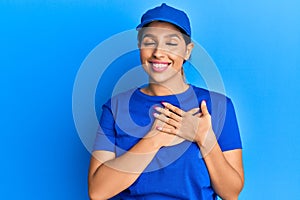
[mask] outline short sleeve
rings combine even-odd
[[[218,142],[222,151],[225,151],[237,149],[241,149],[242,147],[240,133],[237,121],[236,115],[232,101],[228,98],[226,98],[226,108],[222,112],[226,111],[220,116],[223,116],[223,121],[222,119],[220,120],[224,122],[223,128],[221,128],[220,136],[219,134]]]
[[[97,132],[95,141],[93,149],[93,151],[100,150],[104,150],[108,151],[115,152],[115,131],[114,124],[115,124],[113,116],[108,102],[102,106],[102,112],[99,123],[99,127]]]

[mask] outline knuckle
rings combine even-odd
[[[180,123],[181,123],[183,119],[181,118],[183,117],[178,117],[178,120],[176,120]]]
[[[172,122],[170,124],[174,127],[176,127],[176,124],[173,119]]]
[[[176,114],[172,113],[170,113],[170,117],[175,118],[176,118]]]
[[[172,117],[172,113],[170,111],[166,111],[166,115]]]
[[[162,118],[163,118],[161,114],[160,113],[157,117],[157,119],[162,120]]]
[[[172,122],[171,118],[168,118],[167,121],[167,123],[171,124]]]
[[[182,127],[180,123],[177,127],[176,125],[176,129],[182,129],[180,128]]]

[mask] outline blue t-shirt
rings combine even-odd
[[[97,133],[94,147],[94,151],[99,150],[104,150],[114,152],[117,157],[123,154],[138,142],[151,128],[154,120],[153,116],[154,106],[162,106],[161,102],[168,102],[186,111],[199,106],[202,100],[206,100],[208,109],[211,116],[213,129],[216,135],[221,150],[225,151],[242,148],[239,130],[233,105],[230,99],[223,95],[190,85],[189,89],[182,93],[176,95],[160,96],[150,96],[141,92],[139,88],[133,89],[118,95],[110,99],[107,103],[103,105],[103,111],[100,120],[100,127]],[[151,162],[137,180],[128,188],[118,195],[119,198],[128,200],[135,199],[152,200],[185,199],[206,200],[217,199],[216,194],[212,188],[208,171],[199,148],[196,143],[185,141],[176,145],[161,148]]]

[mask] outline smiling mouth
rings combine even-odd
[[[170,64],[171,63],[165,62],[150,62],[152,67],[153,71],[158,72],[162,72],[166,70]]]

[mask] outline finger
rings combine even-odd
[[[183,119],[181,117],[174,113],[169,111],[168,109],[164,109],[160,107],[155,107],[155,110],[161,113],[162,114],[163,114],[168,117],[175,120],[175,121],[179,122]]]
[[[180,124],[176,121],[171,118],[166,117],[164,114],[161,114],[155,113],[153,114],[156,119],[158,119],[163,122],[174,127],[175,128],[179,127]]]
[[[156,128],[162,127],[168,129],[176,129],[176,128],[168,124],[161,122],[164,124],[160,125],[157,125]]]
[[[177,135],[178,134],[178,130],[177,129],[165,127],[157,126],[156,129],[162,132],[170,134]]]
[[[172,104],[166,102],[162,102],[162,103],[165,107],[166,108],[179,115],[179,116],[183,116],[185,112],[177,107],[172,105]]]
[[[189,113],[193,115],[199,114],[200,110],[200,108],[194,108],[190,110],[186,113]]]
[[[206,102],[204,99],[201,103],[201,110],[203,115],[205,115],[209,114],[207,107]]]
[[[197,113],[194,115],[193,116],[197,117],[201,117],[203,115],[201,113]]]

